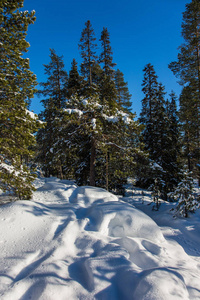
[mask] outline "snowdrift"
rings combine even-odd
[[[32,201],[20,201],[0,206],[0,226],[1,230],[0,241],[0,299],[4,300],[49,299],[47,300],[64,299],[133,299],[137,300],[144,299],[153,300],[200,299],[200,259],[189,256],[177,242],[164,237],[161,228],[147,215],[129,204],[119,200],[116,196],[100,188],[88,187],[78,187],[72,182],[52,178],[48,179],[38,179],[36,183],[37,190],[33,196]]]

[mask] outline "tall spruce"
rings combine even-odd
[[[118,68],[117,71],[115,73],[115,82],[117,93],[117,102],[120,108],[127,112],[128,112],[131,110],[131,106],[132,104],[130,100],[131,100],[131,96],[132,96],[129,92],[128,88],[128,84],[124,79],[124,75]]]
[[[180,149],[178,140],[179,140],[178,120],[176,106],[176,97],[174,93],[170,94],[171,100],[169,101],[165,101],[165,90],[163,85],[157,81],[157,76],[152,65],[149,64],[144,67],[144,79],[142,85],[142,91],[144,92],[145,96],[142,102],[142,110],[140,116],[140,122],[145,126],[143,132],[143,140],[145,145],[145,149],[148,151],[150,160],[150,169],[148,173],[149,178],[144,180],[147,182],[147,186],[152,183],[154,187],[159,188],[162,196],[167,201],[167,194],[178,184],[179,154]]]
[[[95,89],[93,83],[93,75],[92,77],[93,69],[97,61],[98,55],[97,57],[96,51],[97,47],[95,34],[90,21],[89,20],[85,23],[85,27],[82,32],[80,40],[79,47],[81,51],[81,56],[83,60],[81,66],[81,70],[82,74],[86,80],[87,81],[88,91],[89,95],[94,92]]]
[[[83,79],[79,74],[76,60],[74,58],[71,65],[71,70],[69,72],[69,76],[67,86],[67,97],[69,98],[74,95],[76,94],[80,95],[84,92],[82,91],[83,85]]]
[[[99,57],[99,63],[102,64],[103,70],[101,74],[100,89],[100,98],[102,102],[102,103],[107,102],[107,104],[111,107],[115,107],[117,103],[116,100],[117,93],[114,80],[114,76],[115,72],[113,68],[114,68],[116,64],[114,63],[113,62],[113,54],[110,42],[110,35],[107,29],[104,26],[101,36],[100,40],[101,44],[101,49],[102,49],[101,53]]]
[[[28,51],[29,43],[25,40],[29,24],[34,24],[35,18],[35,12],[21,12],[20,10],[23,6],[23,0],[19,1],[0,1],[0,20],[1,24],[0,29],[0,179],[0,188],[8,191],[21,198],[26,199],[30,198],[33,189],[32,182],[34,177],[27,162],[34,153],[29,149],[35,144],[35,138],[33,134],[36,130],[38,125],[36,115],[28,111],[28,105],[30,100],[33,96],[35,90],[36,80],[36,76],[30,71],[28,58],[24,58],[22,55]]]
[[[63,163],[59,152],[62,151],[59,147],[58,149],[60,134],[59,136],[60,128],[60,117],[65,104],[67,93],[67,80],[68,78],[67,73],[64,68],[63,57],[59,57],[53,49],[50,49],[50,64],[44,65],[45,69],[45,73],[47,76],[47,81],[40,84],[42,89],[38,91],[38,95],[45,97],[41,101],[44,107],[44,111],[40,115],[41,120],[45,123],[45,127],[38,131],[37,139],[39,147],[38,152],[38,161],[41,162],[42,166],[45,171],[45,175],[48,176],[51,174],[58,175],[62,177],[62,169]]]
[[[182,91],[179,99],[180,105],[179,114],[182,136],[181,134],[183,145],[182,150],[184,160],[188,163],[187,164],[189,171],[192,171],[197,161],[198,153],[198,140],[197,125],[196,120],[198,113],[196,109],[196,99],[194,95],[194,91],[192,87],[190,86],[185,86]]]
[[[181,153],[181,141],[180,124],[179,119],[176,102],[177,102],[177,98],[176,94],[172,91],[169,96],[170,96],[170,100],[166,106],[167,122],[166,127],[167,125],[166,148],[166,166],[168,178],[167,179],[168,190],[173,190],[177,185],[180,180],[180,175],[181,163],[180,159]]]
[[[198,169],[198,167],[200,160],[200,93],[200,4],[199,0],[193,0],[188,4],[186,4],[186,8],[183,14],[182,31],[182,35],[184,39],[184,43],[179,47],[178,60],[170,63],[169,67],[173,72],[180,80],[180,84],[184,86],[183,91],[181,97],[181,101],[186,102],[186,97],[188,102],[188,109],[191,110],[190,116],[191,116],[190,123],[191,121],[191,126],[187,126],[187,134],[185,131],[185,135],[189,136],[195,142],[189,147],[193,150],[187,155],[190,155],[192,159],[188,159],[188,168],[193,170],[195,173]],[[180,110],[181,118],[184,123],[188,123],[187,122],[188,111],[182,110],[182,104]],[[191,114],[194,109],[194,105],[197,113]],[[194,122],[196,127],[195,132],[193,126]],[[191,93],[189,97],[188,93],[190,88]],[[184,146],[186,147],[189,145],[185,144]],[[187,97],[185,96],[187,91]],[[200,180],[200,174],[199,176],[199,182]],[[182,127],[184,130],[185,126]],[[192,160],[194,162],[191,164]]]
[[[153,65],[149,64],[147,64],[143,70],[144,74],[144,77],[142,85],[142,90],[145,96],[142,101],[142,109],[140,115],[140,121],[145,127],[143,133],[143,138],[146,150],[148,150],[150,154],[150,158],[154,160],[154,156],[153,156],[155,144],[156,143],[154,135],[155,134],[154,127],[154,122],[155,108],[157,103],[158,83],[157,78],[158,78],[155,72]]]

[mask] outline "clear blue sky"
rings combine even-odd
[[[36,74],[38,82],[45,81],[44,70],[43,64],[49,64],[49,49],[53,47],[58,55],[63,55],[66,70],[70,71],[72,59],[75,58],[80,65],[81,61],[80,53],[78,49],[79,40],[86,21],[90,20],[98,42],[103,27],[107,27],[110,34],[110,38],[114,61],[119,69],[124,73],[125,79],[128,83],[129,90],[132,95],[133,111],[139,115],[141,108],[141,101],[143,97],[141,90],[141,85],[143,77],[143,68],[148,63],[153,64],[159,79],[165,86],[168,93],[173,89],[179,96],[181,88],[177,83],[177,80],[173,74],[168,68],[168,64],[172,61],[176,60],[178,52],[177,48],[184,42],[181,35],[182,12],[185,12],[185,6],[191,0],[69,0],[24,0],[24,9],[29,10],[35,10],[37,19],[34,25],[30,25],[28,32],[27,39],[31,46],[27,55],[30,59],[30,66],[32,71]],[[31,110],[38,113],[43,109],[40,103],[40,100],[36,98],[32,100]]]

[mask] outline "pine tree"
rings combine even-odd
[[[40,118],[44,121],[46,125],[38,132],[37,139],[39,147],[38,152],[38,161],[42,163],[43,169],[45,169],[45,175],[48,176],[51,174],[63,176],[62,172],[62,168],[63,162],[60,155],[57,153],[61,151],[58,147],[60,136],[59,132],[60,128],[60,117],[65,104],[67,93],[67,80],[68,78],[67,73],[64,69],[63,57],[59,57],[55,52],[56,51],[50,48],[50,62],[48,65],[44,65],[45,69],[45,74],[48,76],[47,81],[40,84],[43,89],[39,90],[38,94],[43,96],[45,98],[41,101],[44,106],[44,111],[40,114]]]
[[[78,179],[78,183],[85,184],[95,185],[108,188],[109,189],[116,190],[122,185],[121,180],[127,178],[127,174],[132,172],[131,163],[133,163],[134,155],[138,150],[139,146],[136,145],[139,129],[138,123],[133,120],[133,115],[125,113],[116,109],[114,114],[105,103],[103,106],[98,96],[87,98],[87,99],[76,96],[70,99],[67,103],[67,107],[63,116],[63,131],[68,134],[65,137],[73,157],[71,164],[74,168],[75,178]],[[105,156],[109,155],[109,159]],[[128,166],[130,167],[127,172]],[[134,133],[136,137],[133,137]],[[130,138],[132,134],[132,139]]]
[[[150,160],[149,177],[148,184],[149,184],[156,179],[162,197],[167,201],[167,194],[177,185],[179,176],[178,175],[179,165],[178,161],[180,148],[178,141],[179,139],[178,120],[174,93],[171,94],[171,102],[165,100],[165,90],[163,85],[158,83],[155,71],[152,65],[148,64],[144,69],[143,91],[146,97],[142,101],[142,111],[140,117],[140,121],[145,127],[143,133],[143,140],[145,145],[145,149],[148,151]],[[154,168],[155,164],[159,166],[159,168]]]
[[[156,74],[154,68],[151,64],[147,64],[144,69],[143,71],[144,73],[144,77],[142,85],[142,90],[145,96],[143,100],[142,101],[142,110],[140,116],[140,121],[145,127],[143,133],[143,138],[146,150],[148,150],[151,159],[154,159],[154,154],[153,156],[155,145],[157,142],[155,139],[155,135],[154,124],[155,126],[154,117],[156,112],[155,108],[157,103],[158,87],[157,75]]]
[[[165,148],[165,170],[167,170],[166,175],[167,188],[167,192],[168,192],[174,189],[177,185],[180,179],[179,172],[179,171],[181,167],[180,157],[181,147],[181,143],[180,141],[181,137],[180,133],[178,113],[176,104],[177,98],[174,92],[172,91],[170,95],[170,101],[167,101],[166,106],[166,113],[167,117],[166,122],[166,128],[167,130]]]
[[[21,198],[30,199],[33,188],[32,183],[34,179],[34,175],[31,171],[27,163],[33,153],[30,149],[35,143],[35,138],[32,134],[37,130],[38,124],[36,115],[28,111],[28,105],[32,97],[35,90],[36,80],[36,76],[29,70],[29,59],[23,57],[23,53],[28,52],[29,43],[25,40],[29,24],[34,24],[35,18],[35,12],[21,12],[20,10],[23,6],[23,1],[0,1],[0,21],[1,19],[0,36],[0,153],[0,188],[6,191],[8,191]]]
[[[175,209],[175,216],[179,215],[183,217],[188,217],[188,213],[191,212],[195,212],[196,208],[200,208],[200,201],[199,196],[195,193],[194,186],[194,181],[192,175],[192,173],[186,170],[187,171],[184,171],[183,177],[181,181],[178,185],[174,192],[170,193],[170,197],[176,201],[178,201],[178,203]]]
[[[115,73],[115,82],[117,93],[117,102],[120,108],[127,112],[129,112],[132,104],[130,100],[132,95],[129,92],[128,87],[128,83],[124,81],[124,74],[118,69]]]
[[[107,28],[104,27],[102,32],[101,35],[100,42],[101,40],[102,51],[99,57],[99,63],[102,63],[103,65],[104,74],[112,79],[114,78],[114,74],[115,72],[113,68],[114,68],[116,64],[114,63],[113,62],[113,54],[112,49],[110,43],[110,36]]]
[[[182,137],[183,147],[183,156],[185,159],[187,163],[189,171],[193,171],[195,174],[195,165],[196,165],[199,154],[199,150],[198,143],[199,145],[198,135],[198,126],[196,122],[196,120],[198,112],[196,109],[196,99],[194,95],[194,91],[192,87],[190,86],[185,86],[182,91],[179,99],[180,103],[179,115],[181,124]]]
[[[89,95],[95,91],[95,88],[93,84],[93,77],[92,75],[94,66],[97,61],[97,57],[96,52],[97,45],[95,42],[96,40],[94,30],[92,27],[91,23],[89,20],[85,23],[85,27],[83,30],[81,34],[81,38],[80,40],[79,47],[81,51],[81,56],[83,60],[82,64],[81,65],[81,70],[82,74],[85,78],[87,80],[87,84],[88,90]]]
[[[71,70],[69,72],[69,76],[67,86],[67,97],[69,98],[75,94],[82,95],[83,91],[82,92],[83,84],[83,79],[79,74],[76,60],[74,58],[71,65]]]
[[[115,72],[113,68],[117,64],[113,63],[113,54],[112,49],[110,43],[110,36],[108,31],[107,28],[103,28],[101,35],[100,42],[101,40],[101,49],[102,49],[101,53],[99,57],[99,63],[103,65],[103,70],[101,74],[100,87],[100,98],[102,102],[103,103],[107,102],[109,106],[114,108],[116,106],[117,102],[116,103],[117,91],[115,86],[114,77]]]
[[[186,5],[186,9],[183,14],[182,31],[182,35],[185,42],[179,47],[178,60],[174,62],[170,63],[169,68],[172,70],[176,77],[180,78],[180,84],[184,86],[180,100],[183,101],[183,97],[185,106],[188,100],[188,108],[191,112],[186,113],[185,108],[182,112],[182,105],[180,108],[181,118],[184,123],[187,123],[187,117],[189,113],[191,118],[187,125],[191,122],[191,126],[187,126],[187,132],[185,132],[185,136],[191,137],[189,138],[195,142],[192,146],[190,143],[190,147],[192,147],[193,165],[191,165],[191,161],[188,155],[188,168],[193,170],[195,173],[195,167],[199,164],[200,158],[200,90],[200,4],[199,0],[193,0],[188,4]],[[193,124],[196,124],[196,130],[194,131]],[[189,144],[183,145],[187,148]],[[189,88],[191,92],[189,97]],[[195,151],[195,160],[193,155]],[[196,110],[195,114],[192,113]],[[200,174],[199,176],[199,182],[200,180]]]

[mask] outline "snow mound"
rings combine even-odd
[[[131,299],[144,300],[194,300],[200,298],[199,280],[200,276],[200,261],[198,257],[189,256],[177,242],[165,239],[159,226],[147,215],[131,205],[121,201],[115,196],[102,189],[93,187],[78,187],[71,181],[62,181],[55,178],[36,180],[35,185],[38,189],[34,194],[31,201],[20,201],[5,205],[0,207],[0,300],[18,300],[39,299],[43,300],[68,299],[120,299],[127,300]],[[165,228],[164,232],[169,232],[169,228]]]
[[[99,203],[111,201],[116,201],[119,199],[114,195],[101,188],[98,188],[90,186],[85,186],[83,187],[78,187],[71,198],[70,202],[73,203],[77,203],[80,205],[85,206],[83,207],[89,206],[94,203]]]
[[[87,225],[85,229],[94,231],[98,231],[109,236],[114,237],[123,237],[127,236],[132,237],[139,237],[151,240],[160,242],[164,240],[164,238],[159,228],[156,224],[152,219],[142,212],[127,204],[119,201],[111,202],[102,203],[94,205],[88,210],[87,215],[89,220]],[[106,201],[108,198],[106,196]]]

